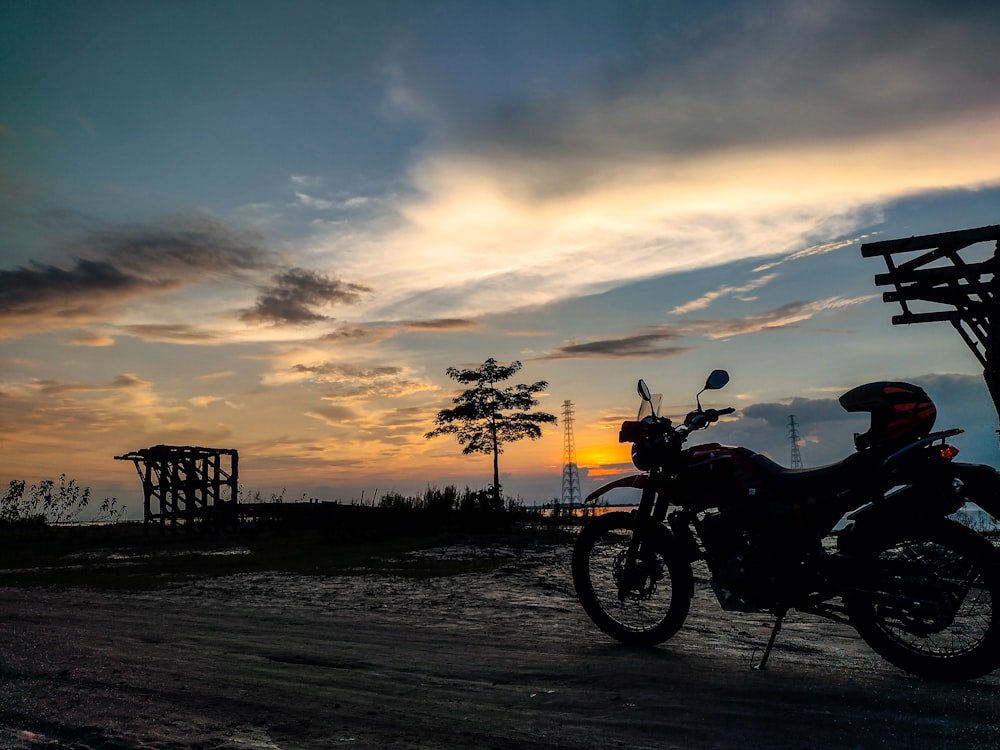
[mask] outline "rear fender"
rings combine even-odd
[[[585,502],[592,502],[612,490],[623,487],[643,489],[647,475],[645,474],[635,474],[626,476],[602,486],[593,491],[585,498]]]
[[[993,467],[981,464],[953,463],[954,477],[963,483],[963,492],[967,500],[976,504],[983,510],[991,515],[995,520],[1000,521],[1000,474]]]
[[[955,496],[950,497],[937,492],[927,492],[915,486],[908,486],[895,489],[884,496],[860,508],[847,516],[850,523],[838,533],[838,548],[848,550],[874,536],[881,536],[888,528],[915,529],[935,524],[942,518],[949,516],[961,507],[962,498]]]

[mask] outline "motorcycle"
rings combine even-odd
[[[851,625],[875,652],[904,671],[929,678],[963,680],[983,676],[1000,666],[1000,554],[986,538],[949,517],[973,499],[995,512],[1000,481],[992,467],[954,462],[958,451],[946,441],[963,430],[931,431],[937,409],[921,388],[905,383],[871,383],[844,393],[839,402],[848,411],[871,412],[871,429],[855,438],[857,451],[835,465],[790,470],[747,448],[709,443],[684,447],[690,436],[736,410],[702,408],[700,397],[729,383],[728,372],[716,369],[696,396],[696,407],[679,424],[658,414],[659,404],[644,381],[637,383],[641,404],[637,419],[623,422],[618,441],[632,443],[632,460],[641,473],[619,478],[588,495],[588,504],[620,486],[642,489],[637,509],[599,514],[582,528],[572,554],[574,588],[585,611],[601,630],[625,644],[651,646],[667,640],[683,626],[694,594],[693,562],[705,561],[711,586],[723,610],[773,613],[775,623],[756,669],[765,667],[786,614],[792,609]]]

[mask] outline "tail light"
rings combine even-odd
[[[953,446],[947,444],[943,444],[940,449],[940,453],[941,457],[947,460],[951,460],[957,456],[959,452],[959,449]]]

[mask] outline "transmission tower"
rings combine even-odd
[[[575,445],[573,433],[574,412],[571,400],[565,400],[563,404],[562,416],[564,425],[564,453],[561,502],[565,506],[573,507],[581,504],[581,494],[578,467],[576,463]]]
[[[795,415],[793,414],[789,416],[788,428],[789,426],[789,439],[791,452],[790,465],[792,469],[803,468],[799,444],[799,439],[798,426]]]

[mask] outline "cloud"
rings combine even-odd
[[[112,388],[119,389],[144,388],[152,385],[148,382],[143,380],[131,373],[125,373],[116,377],[112,384]]]
[[[205,395],[203,396],[196,396],[188,398],[187,401],[193,406],[203,408],[219,403],[233,409],[239,409],[244,407],[231,401],[227,397],[214,395]]]
[[[317,340],[321,342],[347,342],[364,340],[370,343],[390,338],[405,333],[466,331],[479,327],[481,323],[467,318],[433,318],[424,320],[382,321],[369,321],[362,325],[346,325],[324,334]]]
[[[305,414],[310,417],[320,420],[331,426],[337,427],[341,427],[348,423],[354,423],[358,418],[358,414],[351,408],[340,405],[328,403],[309,410]]]
[[[414,406],[415,407],[401,407],[388,410],[379,417],[378,424],[388,429],[398,429],[417,428],[421,431],[417,434],[421,439],[425,426],[433,420],[433,414],[428,412],[427,408]]]
[[[856,415],[844,411],[837,399],[810,399],[798,397],[782,403],[774,402],[753,404],[741,409],[741,417],[764,420],[770,427],[781,428],[787,427],[790,414],[795,414],[800,424],[813,424],[830,421],[857,421]]]
[[[134,373],[122,373],[107,381],[94,383],[43,379],[4,383],[0,388],[3,392],[5,417],[19,427],[5,436],[10,454],[19,456],[18,469],[24,475],[42,475],[50,471],[53,455],[66,462],[60,469],[81,478],[106,475],[109,459],[116,453],[158,443],[195,444],[229,444],[231,439],[229,428],[218,423],[204,424],[192,419],[189,407],[159,393],[153,384]],[[66,436],[75,436],[67,449]]]
[[[265,386],[309,385],[318,387],[322,393],[322,398],[326,400],[354,399],[371,397],[386,398],[396,398],[439,388],[407,368],[397,365],[363,364],[330,360],[330,351],[321,349],[297,348],[275,355],[272,371],[264,375],[262,381]]]
[[[804,258],[826,254],[840,249],[864,242],[870,237],[866,234],[859,236],[833,242],[820,243],[792,253],[785,257],[774,261],[763,264],[753,269],[754,272],[762,272],[778,266],[785,262],[798,260]]]
[[[865,413],[850,413],[842,409],[838,400],[840,394],[861,383],[847,383],[836,390],[836,397],[814,399],[797,397],[779,401],[755,403],[742,408],[738,419],[727,424],[730,431],[725,440],[735,444],[744,444],[785,461],[788,454],[788,420],[790,413],[796,416],[802,439],[807,445],[807,464],[817,465],[842,459],[853,447],[850,442],[851,432],[865,432],[871,421]],[[900,380],[920,385],[936,403],[938,411],[935,429],[962,428],[966,433],[948,440],[961,448],[963,461],[990,463],[995,462],[997,416],[984,381],[980,375],[942,373],[917,375],[904,374],[886,375],[886,380]]]
[[[292,372],[307,375],[312,382],[325,383],[360,380],[373,380],[377,378],[399,375],[403,370],[399,366],[378,366],[366,368],[353,365],[328,362],[322,363],[309,365],[297,364],[290,368]]]
[[[226,378],[234,376],[236,372],[232,370],[225,370],[204,374],[193,379],[197,380],[213,380]]]
[[[366,233],[339,229],[316,239],[315,253],[327,256],[345,277],[379,284],[372,317],[471,317],[612,288],[629,281],[752,257],[765,258],[815,252],[852,237],[880,204],[925,191],[972,190],[1000,184],[1000,163],[982,156],[1000,151],[1000,81],[985,72],[1000,66],[1000,52],[991,41],[1000,27],[996,10],[966,7],[958,14],[883,2],[872,7],[833,1],[809,6],[791,0],[730,8],[675,38],[668,13],[654,15],[639,43],[606,50],[567,73],[564,65],[531,72],[551,82],[543,97],[527,80],[510,81],[502,101],[460,90],[461,80],[437,74],[435,57],[421,47],[392,66],[391,98],[436,135],[413,161],[408,176],[412,191],[400,194],[397,218]]]
[[[673,331],[665,330],[634,335],[616,339],[609,339],[564,345],[546,359],[581,358],[657,357],[664,357],[683,353],[692,347],[664,346],[664,342],[677,338],[681,335]]]
[[[32,388],[44,396],[62,396],[79,393],[114,391],[126,391],[136,389],[144,389],[150,387],[151,383],[142,379],[131,373],[124,373],[114,378],[110,383],[98,385],[59,381],[47,379],[33,381]]]
[[[804,6],[794,0],[766,1],[702,14],[677,37],[665,40],[677,23],[670,10],[646,25],[642,39],[629,39],[630,54],[598,58],[589,78],[582,76],[541,98],[526,90],[503,106],[474,111],[450,96],[449,82],[439,83],[408,66],[397,69],[397,89],[410,89],[410,99],[426,103],[420,110],[451,138],[497,142],[513,153],[534,148],[536,156],[590,156],[583,166],[622,156],[673,154],[675,161],[713,151],[723,153],[749,146],[768,150],[778,144],[855,139],[908,129],[912,122],[940,122],[979,111],[983,102],[997,102],[1000,85],[987,71],[1000,62],[1000,54],[988,44],[1000,25],[997,9],[969,3],[950,11],[925,3],[918,8],[904,2],[854,3],[835,0]],[[550,185],[539,196],[565,186],[557,173],[539,185]],[[544,163],[544,172],[563,163]]]
[[[162,225],[125,224],[104,227],[78,239],[69,245],[70,252],[80,255],[95,255],[136,276],[158,280],[174,278],[187,279],[206,273],[223,273],[264,268],[270,261],[269,254],[257,245],[255,237],[238,233],[214,218],[201,216],[180,216],[166,221]]]
[[[971,375],[947,373],[915,375],[910,382],[920,385],[937,404],[939,411],[939,428],[956,426],[966,428],[975,425],[987,428],[988,438],[982,443],[993,449],[996,444],[996,434],[990,434],[997,428],[997,413],[982,375]]]
[[[819,314],[852,306],[871,299],[874,295],[852,298],[833,297],[811,302],[791,302],[773,309],[739,318],[709,319],[691,319],[645,329],[643,332],[618,338],[566,344],[541,359],[585,358],[590,357],[659,357],[682,353],[693,348],[689,345],[664,346],[666,342],[693,336],[701,336],[711,339],[719,339],[748,334],[790,328]]]
[[[319,273],[299,268],[293,268],[282,272],[274,277],[272,284],[262,289],[254,308],[242,312],[241,319],[247,322],[285,324],[308,324],[330,319],[326,315],[316,312],[314,308],[356,302],[372,289],[363,285],[344,282]]]
[[[742,318],[733,318],[718,320],[698,320],[686,321],[681,328],[687,333],[697,333],[713,339],[792,327],[821,313],[845,308],[860,304],[876,297],[878,295],[864,295],[859,297],[845,298],[837,296],[810,302],[791,302],[774,309]]]
[[[0,335],[17,336],[39,327],[69,327],[114,314],[125,304],[141,297],[156,297],[216,277],[260,270],[269,264],[269,254],[257,246],[253,238],[236,233],[215,220],[197,216],[176,218],[159,225],[128,224],[103,226],[85,231],[63,247],[70,259],[63,263],[46,263],[34,261],[16,268],[0,270]]]
[[[115,339],[109,336],[95,333],[78,336],[73,338],[70,343],[75,346],[92,347],[106,347],[114,345]]]
[[[716,300],[722,297],[740,295],[756,290],[765,285],[777,277],[777,274],[767,274],[740,286],[733,286],[727,285],[706,293],[701,297],[671,309],[671,314],[682,314],[707,307]]]
[[[326,198],[320,198],[313,196],[301,191],[296,191],[295,195],[297,202],[301,205],[315,210],[324,211],[328,211],[338,209],[357,209],[365,206],[371,201],[367,196],[356,196],[344,199],[337,200]]]
[[[299,203],[307,207],[319,210],[327,210],[339,207],[336,202],[329,200],[316,198],[302,192],[296,192],[296,198]]]
[[[222,335],[186,324],[135,324],[121,326],[125,333],[150,341],[156,341],[172,343],[205,345],[221,343],[226,340]]]
[[[357,341],[382,337],[382,330],[376,327],[364,326],[345,326],[326,333],[318,341],[334,342]]]
[[[300,175],[291,175],[290,180],[294,185],[305,188],[315,188],[322,187],[325,182],[324,178],[320,176]]]
[[[57,312],[65,317],[86,316],[108,299],[123,299],[149,290],[157,286],[153,281],[126,273],[109,262],[78,259],[69,268],[33,262],[16,270],[0,270],[0,317],[26,316],[51,312],[54,306]]]
[[[480,326],[476,321],[460,318],[441,318],[438,319],[401,321],[400,325],[404,328],[417,331],[468,330]]]

